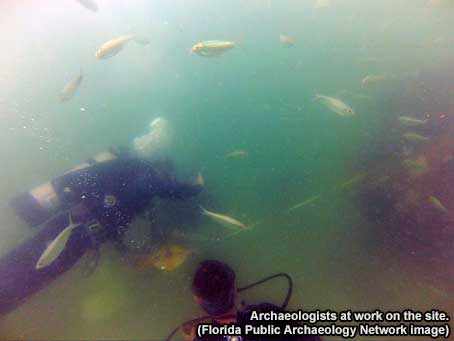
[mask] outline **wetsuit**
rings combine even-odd
[[[89,167],[74,171],[54,179],[51,182],[61,204],[60,213],[55,214],[49,219],[47,212],[40,207],[30,194],[23,194],[12,200],[11,205],[29,223],[42,224],[36,234],[0,259],[0,313],[8,312],[34,293],[71,267],[94,243],[117,239],[136,215],[144,211],[155,196],[171,199],[182,199],[197,195],[201,190],[202,186],[186,184],[177,181],[168,168],[159,166],[141,159],[121,157],[115,159],[95,164]],[[36,270],[36,263],[50,242],[56,238],[69,223],[68,212],[73,212],[73,220],[82,225],[74,229],[62,253],[48,266]]]

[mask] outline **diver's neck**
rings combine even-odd
[[[234,304],[232,308],[221,315],[217,316],[213,316],[212,319],[216,321],[220,322],[224,324],[233,323],[231,322],[236,322],[236,318],[238,310],[236,306]]]

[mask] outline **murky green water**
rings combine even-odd
[[[276,272],[289,272],[296,282],[291,308],[369,309],[443,309],[454,314],[454,298],[448,294],[453,273],[453,257],[443,261],[444,276],[415,255],[405,239],[399,244],[399,227],[385,217],[379,222],[370,219],[358,205],[356,184],[337,191],[333,189],[363,173],[379,177],[375,172],[393,157],[379,148],[394,137],[388,123],[401,115],[420,117],[427,112],[453,113],[453,81],[425,88],[423,75],[452,70],[454,57],[453,31],[454,5],[447,1],[374,1],[335,0],[326,8],[314,9],[315,0],[245,0],[223,1],[199,0],[140,1],[98,0],[99,12],[90,12],[75,1],[1,1],[0,5],[0,47],[0,147],[1,173],[0,256],[35,233],[8,209],[7,202],[16,192],[27,190],[63,172],[91,156],[114,145],[131,145],[133,139],[146,133],[150,121],[160,115],[170,121],[175,132],[170,155],[182,177],[202,171],[207,185],[201,200],[204,205],[256,226],[252,230],[229,237],[231,231],[204,218],[181,229],[177,242],[193,250],[193,255],[175,272],[161,272],[153,268],[141,273],[126,263],[109,243],[102,246],[100,262],[91,277],[83,276],[84,260],[8,315],[0,317],[0,339],[162,339],[180,322],[203,314],[192,301],[190,286],[192,273],[201,259],[214,258],[230,263],[236,270],[240,286]],[[118,55],[106,60],[97,60],[93,54],[103,42],[129,32],[139,32],[149,38],[150,45],[128,44]],[[241,45],[217,58],[205,58],[188,52],[196,42],[214,39],[241,41]],[[286,287],[276,282],[244,294],[246,302],[281,301]],[[340,117],[312,98],[317,94],[337,96],[354,108],[356,116]],[[62,87],[83,68],[84,79],[74,98],[63,104],[57,100]],[[372,74],[386,75],[385,81],[362,88],[361,79]],[[288,214],[288,208],[320,193],[321,198]],[[225,159],[226,152],[245,150],[249,155],[242,159]],[[293,37],[295,45],[287,49],[279,41],[280,33]],[[423,257],[439,257],[436,252]],[[422,279],[434,277],[430,283]]]

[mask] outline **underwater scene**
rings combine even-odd
[[[194,301],[191,285],[194,273],[201,261],[215,259],[232,266],[239,287],[277,273],[287,273],[293,278],[293,293],[287,309],[320,310],[394,311],[438,309],[454,315],[454,9],[452,0],[1,0],[0,5],[0,159],[2,167],[0,175],[0,340],[44,339],[57,340],[163,340],[183,322],[206,314]],[[279,278],[238,294],[241,303],[282,302],[288,286]]]

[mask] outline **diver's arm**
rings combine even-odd
[[[161,197],[169,199],[187,199],[198,195],[202,191],[203,187],[202,185],[197,185],[175,182],[168,185],[167,189],[161,193]]]

